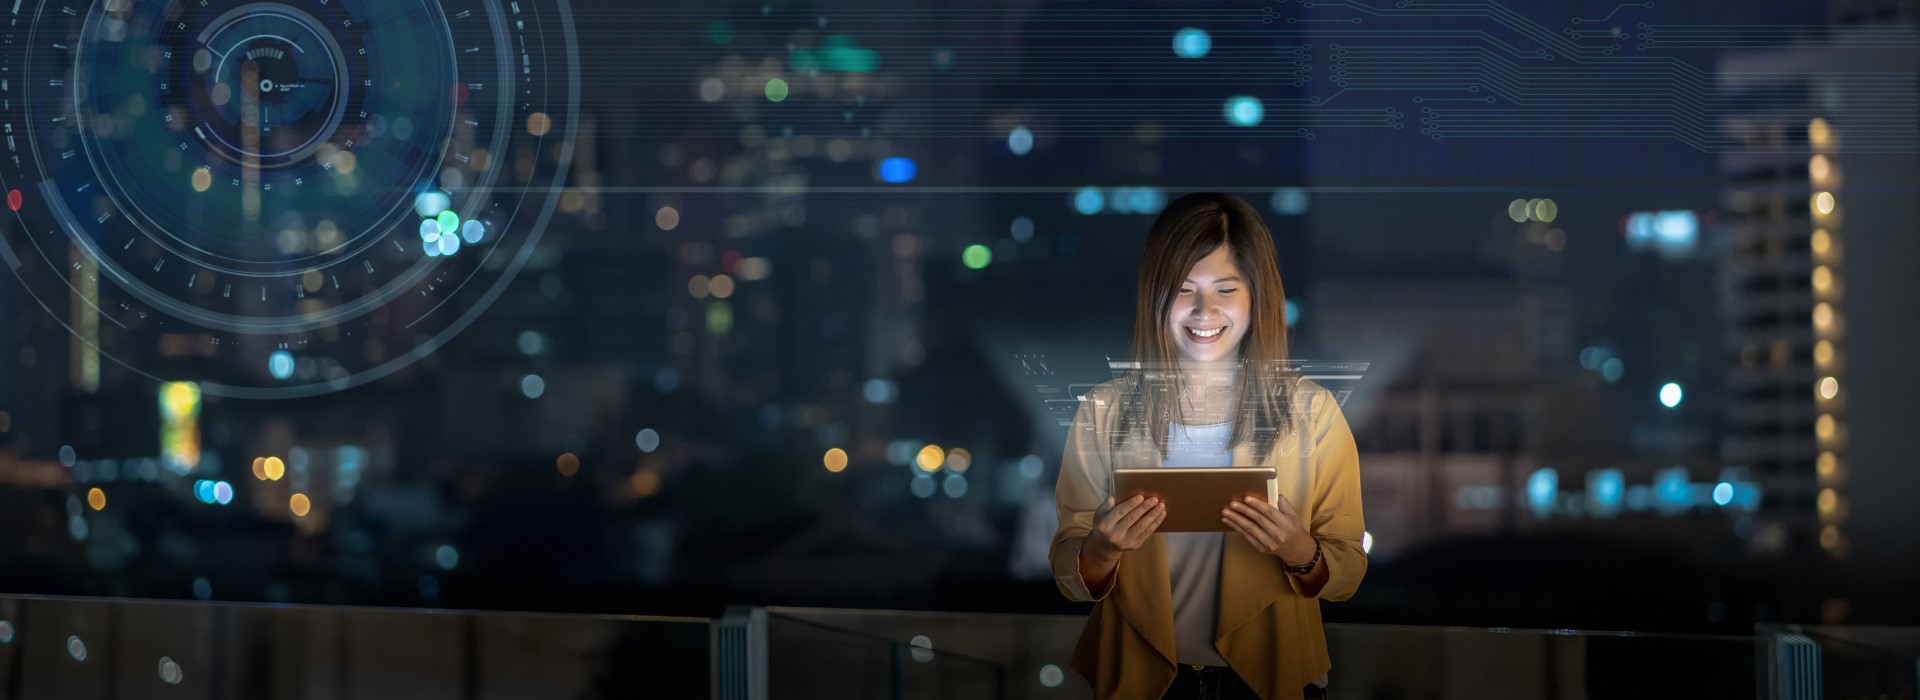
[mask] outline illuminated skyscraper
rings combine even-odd
[[[1765,550],[1819,552],[1832,559],[1854,559],[1862,571],[1888,564],[1914,573],[1896,533],[1913,488],[1911,427],[1898,426],[1909,415],[1915,372],[1906,356],[1916,339],[1909,300],[1915,298],[1913,224],[1920,212],[1910,191],[1920,171],[1915,162],[1917,110],[1912,74],[1920,59],[1910,25],[1879,24],[1912,12],[1894,3],[1834,3],[1828,35],[1793,47],[1728,54],[1719,65],[1721,88],[1738,108],[1725,115],[1723,134],[1738,145],[1721,159],[1730,182],[1722,201],[1728,216],[1722,290],[1729,345],[1729,425],[1722,451],[1729,464],[1748,464],[1767,492],[1754,545]],[[1828,603],[1828,618],[1845,617],[1845,602]]]

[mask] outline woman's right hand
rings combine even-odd
[[[1117,503],[1110,495],[1105,505],[1096,511],[1093,530],[1089,534],[1083,550],[1104,561],[1116,561],[1122,554],[1140,548],[1164,520],[1166,512],[1165,504],[1157,499],[1137,495],[1124,502]]]

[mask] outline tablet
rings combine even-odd
[[[1251,496],[1267,502],[1268,481],[1276,477],[1276,469],[1268,467],[1180,468],[1123,468],[1115,470],[1115,502],[1123,502],[1137,495],[1157,498],[1167,505],[1166,517],[1157,532],[1192,532],[1225,531],[1230,529],[1220,514],[1230,502]]]

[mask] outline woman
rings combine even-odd
[[[1140,265],[1133,347],[1136,370],[1087,393],[1071,427],[1055,492],[1060,523],[1049,553],[1056,584],[1070,600],[1095,603],[1074,655],[1073,664],[1103,698],[1321,698],[1330,666],[1318,602],[1346,600],[1356,591],[1367,567],[1356,448],[1349,427],[1329,391],[1286,371],[1285,304],[1272,237],[1255,209],[1232,195],[1196,192],[1170,203],[1152,225]],[[1165,516],[1164,505],[1136,498],[1116,503],[1111,494],[1115,467],[1263,466],[1277,469],[1265,501],[1232,502],[1221,514],[1224,533],[1154,533]]]

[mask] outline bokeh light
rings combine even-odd
[[[268,368],[273,377],[280,380],[285,380],[291,378],[296,368],[295,360],[290,352],[283,350],[277,350],[269,355]]]
[[[1275,212],[1288,216],[1297,216],[1304,215],[1311,207],[1311,198],[1308,192],[1301,188],[1288,187],[1276,190],[1270,198],[1270,206]]]
[[[1033,134],[1026,126],[1018,126],[1010,131],[1007,140],[1009,151],[1017,156],[1024,156],[1030,152],[1034,144]]]
[[[843,449],[835,447],[827,450],[823,458],[823,462],[826,469],[830,472],[838,473],[844,470],[848,464],[848,455]]]
[[[1681,385],[1677,383],[1670,382],[1663,385],[1659,391],[1659,400],[1662,405],[1668,408],[1676,408],[1681,402],[1683,398],[1683,389]]]
[[[1093,215],[1099,213],[1105,206],[1105,195],[1100,189],[1093,187],[1084,187],[1077,192],[1073,199],[1073,205],[1076,211],[1083,215]]]
[[[892,157],[884,160],[879,163],[877,171],[880,179],[885,182],[895,184],[900,184],[912,181],[917,176],[917,164],[912,159],[903,157]]]
[[[945,461],[945,453],[943,449],[936,445],[929,444],[921,448],[915,458],[916,465],[925,472],[932,472],[941,468]]]
[[[1031,218],[1024,216],[1014,218],[1009,227],[1009,235],[1017,242],[1026,242],[1031,240],[1035,232],[1035,223]]]
[[[1242,127],[1251,127],[1260,124],[1264,116],[1264,107],[1259,99],[1249,96],[1236,96],[1228,99],[1225,104],[1224,111],[1226,120],[1232,125]]]
[[[305,517],[310,513],[311,507],[311,503],[309,497],[303,493],[293,493],[289,499],[289,507],[292,514],[298,517]]]
[[[971,269],[983,269],[991,263],[992,257],[992,252],[986,245],[974,244],[966,247],[962,254],[962,260],[965,266]]]
[[[1205,30],[1189,27],[1180,29],[1175,33],[1173,41],[1173,51],[1179,57],[1185,59],[1198,59],[1207,55],[1211,47],[1211,37]]]
[[[1039,456],[1030,454],[1023,457],[1019,463],[1019,471],[1022,476],[1031,479],[1038,479],[1044,473],[1045,463]]]

